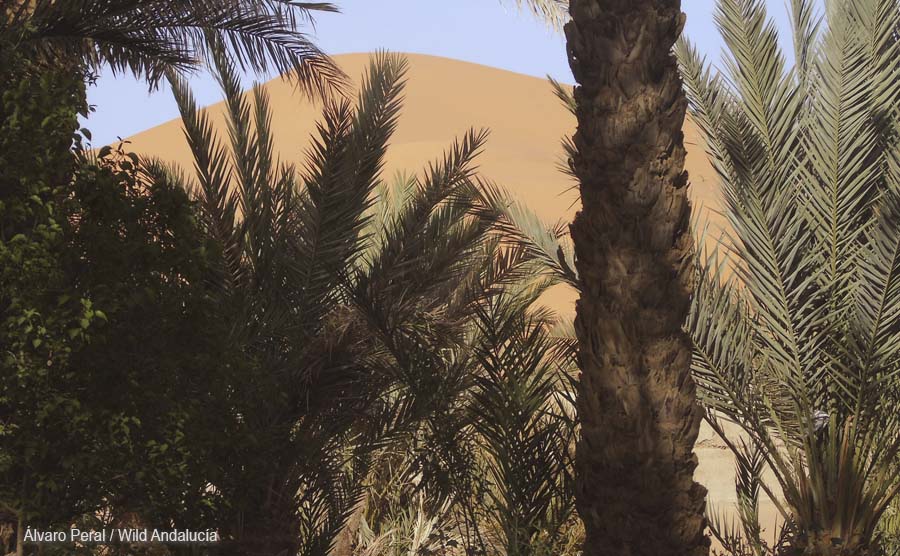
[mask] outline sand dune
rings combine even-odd
[[[573,218],[579,202],[572,181],[556,169],[562,153],[560,138],[574,130],[574,119],[554,96],[545,80],[479,65],[426,55],[407,55],[410,65],[403,112],[388,155],[385,177],[399,171],[419,172],[427,162],[436,158],[451,141],[471,127],[491,129],[490,140],[479,160],[482,175],[508,188],[548,222]],[[265,84],[275,113],[274,132],[283,159],[300,163],[319,109],[294,92],[288,83],[277,80]],[[731,508],[735,500],[733,481],[733,456],[714,438],[711,430],[704,428],[697,451],[700,459],[699,478],[710,490],[709,500],[718,509]],[[714,213],[720,206],[716,176],[703,151],[702,139],[694,125],[686,122],[685,139],[688,150],[686,166],[691,178],[691,194],[701,219],[707,218],[716,227],[721,226],[721,218]],[[153,155],[190,167],[193,163],[178,120],[173,120],[129,138],[136,152]],[[573,314],[575,294],[561,285],[547,297],[547,303],[562,313]],[[338,62],[351,77],[361,76],[369,62],[367,53],[336,56]],[[223,107],[221,103],[210,107],[213,120],[225,139]],[[770,503],[763,503],[764,523],[772,524],[774,511]]]
[[[490,136],[486,149],[479,158],[482,175],[510,189],[548,222],[572,218],[577,210],[578,198],[571,181],[556,169],[562,155],[560,139],[574,130],[574,119],[553,95],[547,81],[490,67],[433,56],[412,54],[407,56],[410,64],[404,107],[397,132],[393,137],[385,171],[387,178],[398,171],[419,172],[427,162],[437,158],[453,139],[472,127],[490,129]],[[275,114],[274,131],[283,159],[300,163],[320,109],[295,93],[291,85],[281,80],[274,80],[266,84]],[[714,173],[705,156],[696,128],[689,123],[684,132],[688,148],[687,169],[690,174],[695,205],[718,222],[716,215],[707,209],[719,207]],[[192,167],[190,153],[182,134],[180,120],[173,120],[129,138],[135,150]],[[349,54],[335,57],[339,64],[354,78],[363,74],[369,62],[369,54]],[[574,294],[561,286],[548,294],[546,301],[559,311],[574,314]],[[213,121],[225,135],[223,104],[210,106]]]

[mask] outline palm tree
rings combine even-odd
[[[731,447],[747,477],[740,491],[743,540],[730,544],[755,554],[772,553],[760,540],[756,497],[761,489],[771,498],[787,523],[779,548],[784,554],[851,555],[879,553],[875,537],[880,519],[900,491],[897,475],[900,429],[896,406],[900,389],[900,294],[900,160],[897,156],[900,55],[897,39],[900,17],[895,0],[862,0],[851,3],[828,3],[825,21],[818,23],[811,0],[792,1],[796,66],[787,69],[774,27],[759,0],[720,0],[716,19],[729,50],[728,78],[712,74],[689,44],[680,45],[679,52],[694,118],[706,137],[711,160],[720,175],[731,233],[698,265],[699,282],[688,327],[695,345],[694,371],[709,421]],[[722,417],[737,423],[747,436],[743,442],[725,436],[718,422]],[[764,468],[773,474],[777,485],[768,484],[759,477]],[[735,531],[719,529],[718,536],[735,541]]]
[[[228,144],[223,144],[183,81],[170,74],[197,172],[190,180],[158,161],[145,161],[150,179],[175,181],[196,192],[205,228],[222,253],[217,277],[223,320],[233,332],[229,369],[222,370],[229,394],[220,410],[230,415],[228,432],[237,453],[226,450],[211,486],[229,498],[235,511],[221,529],[235,551],[250,554],[298,553],[313,556],[327,553],[360,501],[375,453],[418,430],[427,417],[448,412],[469,377],[467,333],[486,292],[514,276],[524,257],[496,261],[495,214],[478,209],[473,160],[486,140],[486,132],[469,132],[421,176],[407,181],[391,195],[380,176],[387,146],[400,110],[406,63],[396,56],[380,55],[373,62],[356,105],[340,98],[328,101],[303,169],[277,161],[268,98],[260,86],[242,96],[237,71],[220,44],[212,43],[215,73],[225,93],[228,122]]]
[[[221,42],[243,70],[289,72],[306,92],[325,95],[340,88],[343,74],[306,36],[296,30],[301,22],[308,21],[316,11],[337,11],[331,3],[294,2],[287,0],[0,0],[0,50],[21,50],[31,57],[49,62],[72,61],[84,62],[93,72],[106,64],[116,73],[128,71],[155,86],[167,72],[181,73],[201,67],[210,60],[206,45],[211,38]]]
[[[576,321],[581,377],[577,398],[581,432],[577,453],[577,505],[586,529],[585,554],[699,555],[708,553],[704,514],[705,489],[692,479],[697,462],[693,449],[702,418],[690,372],[691,345],[681,327],[688,313],[692,282],[692,244],[682,128],[686,105],[672,48],[685,23],[679,0],[571,0],[571,20],[565,27],[570,65],[577,83],[573,102],[579,128],[573,138],[572,169],[579,182],[582,206],[571,228],[581,289]]]

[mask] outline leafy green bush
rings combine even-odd
[[[202,464],[212,459],[202,451],[218,441],[214,426],[198,427],[206,415],[199,404],[212,393],[208,373],[218,365],[215,322],[207,319],[209,300],[205,287],[210,257],[187,193],[166,182],[147,183],[135,164],[136,156],[104,148],[99,159],[88,155],[82,142],[88,131],[75,135],[78,114],[85,112],[83,75],[71,69],[39,66],[4,50],[0,87],[4,99],[0,146],[0,452],[0,504],[19,532],[23,525],[63,528],[81,520],[95,523],[102,508],[108,521],[137,513],[146,524],[208,524],[212,501]]]
[[[77,162],[71,148],[79,114],[86,112],[83,77],[69,68],[37,67],[7,49],[0,50],[0,94],[3,103],[0,118],[0,347],[0,371],[0,502],[19,524],[38,516],[52,520],[60,509],[67,518],[93,488],[95,476],[84,476],[74,469],[61,475],[46,470],[46,462],[58,459],[58,453],[85,443],[83,421],[85,414],[77,400],[62,382],[69,373],[68,360],[73,350],[80,349],[97,319],[90,302],[71,290],[59,256],[64,248],[68,189]]]

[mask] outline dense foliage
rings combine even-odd
[[[0,453],[3,510],[9,520],[25,519],[35,512],[54,505],[53,497],[70,491],[78,502],[95,485],[83,484],[76,489],[66,483],[74,477],[44,477],[41,463],[57,457],[50,455],[55,441],[62,450],[78,445],[81,413],[71,391],[60,385],[59,379],[68,373],[67,362],[71,351],[81,345],[93,321],[89,302],[71,294],[59,256],[63,243],[65,188],[71,181],[76,163],[71,148],[79,111],[85,111],[83,78],[62,68],[39,69],[4,49],[0,54],[0,89],[2,96],[2,127],[0,131],[0,266],[0,340],[3,375],[0,395],[3,449]]]
[[[356,539],[337,539],[373,476],[379,476],[400,445],[412,451],[408,470],[423,476],[416,496],[433,491],[429,512],[446,503],[454,511],[474,502],[459,490],[474,474],[476,461],[463,457],[478,419],[472,402],[478,378],[487,368],[472,347],[487,307],[503,287],[527,277],[528,253],[502,243],[496,211],[482,204],[472,167],[486,135],[470,131],[422,175],[389,188],[380,176],[388,140],[396,126],[406,62],[391,55],[374,59],[355,106],[345,101],[328,102],[302,171],[278,161],[274,148],[268,99],[262,88],[242,96],[234,66],[219,48],[214,56],[216,75],[227,97],[228,148],[221,144],[205,113],[197,109],[186,86],[173,77],[173,86],[196,163],[196,177],[185,178],[184,188],[197,192],[204,229],[222,250],[221,264],[215,274],[216,298],[232,349],[227,391],[232,421],[229,438],[240,439],[211,484],[229,500],[234,513],[223,525],[223,532],[239,552],[288,550],[319,555],[337,541],[352,550]],[[560,527],[571,509],[558,481],[566,474],[567,437],[553,418],[540,416],[553,401],[556,370],[540,349],[547,341],[544,323],[528,341],[538,387],[525,410],[538,421],[522,423],[522,434],[539,436],[515,442],[555,439],[534,454],[540,479],[495,475],[491,489],[550,489],[506,501],[508,512],[528,512],[524,531],[507,530],[506,548],[516,555]],[[164,179],[178,179],[178,170],[150,161],[150,173]],[[493,381],[513,371],[527,372],[528,359],[513,358]],[[530,327],[524,314],[513,322],[524,329]],[[502,339],[519,329],[507,322]],[[457,546],[471,546],[475,537],[455,541]],[[382,528],[370,513],[367,527]],[[416,438],[444,443],[422,445]],[[457,435],[464,430],[472,431],[465,440]]]
[[[387,55],[374,61],[357,103],[328,101],[305,167],[299,170],[276,160],[267,97],[260,87],[242,97],[235,67],[222,43],[211,37],[209,47],[227,100],[230,148],[226,150],[178,77],[170,75],[199,171],[194,179],[155,160],[142,161],[122,147],[89,154],[76,130],[77,114],[85,112],[81,71],[48,71],[48,57],[26,61],[22,49],[3,50],[20,65],[4,65],[3,254],[3,469],[4,531],[118,524],[219,529],[224,551],[266,553],[285,548],[320,555],[338,541],[357,552],[374,550],[362,529],[385,533],[418,498],[422,511],[454,514],[445,527],[447,548],[491,554],[552,553],[573,526],[568,464],[573,423],[567,409],[569,353],[566,342],[553,349],[550,315],[529,316],[531,304],[549,284],[532,263],[535,253],[505,235],[496,197],[487,202],[472,169],[487,134],[471,131],[422,175],[389,188],[379,174],[398,112],[406,63]],[[408,488],[390,494],[392,504],[356,506],[381,475],[391,455],[404,446]],[[485,417],[501,397],[507,412],[503,429],[484,429]],[[524,476],[510,460],[534,459]],[[357,527],[337,538],[353,515]],[[71,103],[59,102],[64,90],[71,90]]]
[[[44,529],[117,525],[218,530],[223,540],[216,547],[160,546],[140,550],[156,554],[299,554],[307,556],[566,556],[579,554],[585,531],[574,511],[575,365],[573,327],[540,305],[540,297],[552,284],[580,285],[564,222],[549,227],[499,187],[478,177],[475,164],[488,134],[471,130],[417,175],[385,179],[382,169],[401,108],[407,64],[398,56],[374,56],[355,101],[328,93],[342,89],[341,73],[296,29],[297,23],[331,4],[280,1],[0,0],[0,515],[0,548],[11,551],[26,525]],[[710,424],[725,438],[738,460],[739,528],[713,518],[712,533],[733,554],[881,554],[898,545],[899,356],[900,194],[897,122],[899,13],[893,0],[834,3],[818,26],[810,1],[793,0],[797,66],[788,70],[759,0],[721,0],[717,18],[731,54],[728,79],[710,74],[688,43],[679,48],[688,94],[723,184],[732,235],[701,263],[689,328],[695,343],[694,371]],[[85,112],[85,69],[104,64],[172,85],[194,161],[192,172],[127,152],[127,144],[92,152],[76,121]],[[239,69],[293,70],[306,91],[324,98],[323,112],[300,167],[280,161],[266,89],[241,92]],[[225,96],[226,134],[197,106],[182,73],[209,61]],[[760,491],[773,498],[786,522],[774,544],[765,543],[758,513]],[[566,4],[555,0],[521,1],[559,25]],[[725,417],[742,426],[742,439],[728,438],[719,423]],[[557,83],[557,94],[571,109],[576,103]]]

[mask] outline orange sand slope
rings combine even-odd
[[[410,66],[402,115],[388,155],[385,178],[399,171],[419,172],[427,162],[436,159],[451,141],[471,127],[491,129],[490,140],[479,160],[482,175],[508,188],[548,222],[572,218],[577,208],[577,194],[571,181],[556,168],[563,154],[559,139],[574,130],[574,119],[553,95],[547,81],[485,66],[426,55],[407,55]],[[274,79],[266,84],[274,112],[274,133],[283,158],[300,163],[320,109],[293,91],[291,85]],[[718,509],[730,509],[735,501],[733,482],[733,458],[705,426],[697,447],[700,460],[699,478],[710,490],[710,501]],[[694,125],[687,121],[684,132],[688,153],[686,166],[692,182],[691,193],[701,218],[708,218],[714,225],[722,225],[714,212],[720,205],[715,174],[703,151],[702,141]],[[191,157],[182,133],[180,120],[173,120],[129,138],[135,151],[192,167]],[[352,78],[360,77],[368,65],[368,53],[336,56],[338,62]],[[548,295],[547,303],[562,313],[573,313],[575,294],[563,286]],[[211,107],[213,121],[225,139],[224,107],[220,103]],[[763,503],[764,523],[770,524],[774,514],[771,505]]]

